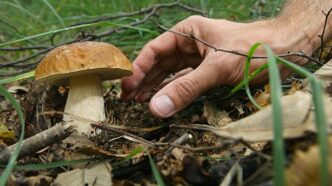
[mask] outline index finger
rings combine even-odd
[[[123,78],[122,83],[122,89],[125,94],[129,94],[138,87],[145,77],[147,73],[151,71],[151,70],[158,62],[160,58],[164,58],[171,55],[175,53],[177,46],[177,40],[175,35],[169,32],[166,32],[156,38],[148,43],[148,44],[144,46],[140,53],[133,63],[133,75],[129,77]],[[130,99],[135,95],[127,97]]]

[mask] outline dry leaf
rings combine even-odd
[[[286,138],[292,138],[302,136],[307,131],[315,131],[315,116],[314,111],[312,108],[312,98],[309,91],[298,91],[292,95],[286,95],[281,98],[281,103],[283,110],[283,136]],[[273,139],[272,107],[269,105],[263,109],[247,117],[229,124],[226,126],[219,128],[210,128],[211,131],[220,136],[230,138],[241,138],[247,141],[253,142],[271,140]],[[332,59],[314,74],[324,82],[325,87],[331,84],[332,80]],[[332,128],[332,98],[328,95],[323,95],[324,108],[327,122],[328,125],[326,130],[330,132]],[[307,83],[306,90],[309,87]]]
[[[212,103],[208,102],[205,102],[204,105],[204,112],[203,114],[207,121],[210,125],[218,127],[225,126],[226,124],[231,122],[232,120],[229,116],[227,112],[225,111],[221,111],[215,107]]]
[[[88,138],[79,136],[77,134],[73,134],[66,139],[62,141],[68,145],[66,146],[70,146],[70,150],[71,149],[77,153],[81,153],[85,155],[92,156],[98,156],[111,157],[115,157],[116,155],[99,147],[98,147],[91,141]]]
[[[0,123],[0,140],[1,140],[8,144],[9,143],[13,143],[15,140],[15,133],[13,131],[9,131],[7,127],[2,123]]]
[[[92,167],[88,167],[80,169],[76,169],[59,174],[55,180],[55,185],[64,186],[70,185],[71,186],[80,186],[84,185],[89,186],[95,185],[102,186],[111,186],[112,184],[112,180],[111,167],[109,163],[107,162],[103,162],[90,166]]]
[[[317,77],[321,80],[322,80],[324,88],[326,89],[327,87],[331,85],[332,81],[332,60],[331,60],[328,62],[323,66],[315,72],[316,77]],[[307,78],[304,83],[305,89],[310,90],[309,81]]]
[[[270,104],[270,86],[269,84],[264,86],[264,90],[262,91],[258,91],[255,93],[253,97],[257,104],[261,106],[262,107],[264,107]],[[255,105],[254,106],[252,102],[249,102],[247,107],[251,110],[253,111],[257,111],[259,110]]]
[[[303,186],[316,185],[320,185],[319,181],[320,179],[319,171],[320,169],[320,154],[319,147],[320,146],[317,145],[310,147],[308,151],[307,152],[299,151],[296,152],[293,161],[287,170],[286,175],[287,185],[292,186]],[[332,177],[332,151],[331,153],[332,145],[332,137],[329,137],[329,149],[330,151],[328,155],[329,161],[329,177]]]
[[[15,86],[11,86],[6,90],[10,93],[16,94],[20,92],[25,93],[29,92],[28,91],[28,88],[27,88],[23,86],[19,86],[13,85]]]
[[[28,185],[31,186],[36,186],[47,185],[51,185],[51,184],[53,180],[53,178],[48,176],[42,175],[38,175],[36,176],[26,177],[28,180]]]
[[[302,90],[302,83],[300,81],[296,81],[296,80],[292,82],[291,87],[286,93],[287,95],[291,95],[297,92],[298,91]]]
[[[214,131],[217,135],[224,137],[231,138],[242,138],[247,141],[260,141],[271,140],[273,137],[272,110],[271,104],[263,109],[255,113],[250,116],[231,123],[226,126]],[[295,137],[303,134],[303,133],[307,128],[307,126],[302,124],[305,120],[310,110],[311,104],[311,96],[303,92],[297,92],[296,94],[282,97],[281,103],[283,108],[284,128],[284,137]]]

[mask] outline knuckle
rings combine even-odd
[[[176,91],[179,96],[181,100],[186,101],[191,100],[195,97],[197,96],[198,88],[199,90],[198,82],[196,80],[192,79],[185,79],[176,84],[175,87]]]
[[[202,16],[198,15],[194,15],[190,16],[185,20],[191,23],[198,23],[202,21],[204,19],[206,19]]]

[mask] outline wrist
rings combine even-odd
[[[313,3],[311,6],[307,6],[297,7],[297,10],[290,11],[289,9],[282,13],[278,16],[273,19],[266,21],[278,28],[274,29],[279,33],[280,39],[289,43],[293,50],[298,51],[304,52],[305,54],[310,55],[321,46],[323,38],[323,42],[329,41],[332,37],[332,23],[331,18],[327,20],[326,14],[330,9],[326,0],[323,2],[327,4],[322,5]],[[322,33],[324,28],[325,28],[324,34],[322,38],[321,38]]]

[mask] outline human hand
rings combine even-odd
[[[135,99],[140,102],[148,100],[156,87],[161,89],[151,98],[149,106],[151,113],[158,117],[165,118],[172,115],[189,104],[195,99],[211,88],[221,85],[238,83],[242,80],[243,76],[245,57],[223,52],[217,52],[213,49],[193,39],[169,32],[166,32],[155,39],[146,44],[136,59],[133,63],[134,75],[123,79],[122,84],[122,88],[123,92],[121,97],[125,100]],[[303,39],[303,35],[293,33],[292,29],[276,25],[273,21],[265,21],[249,23],[237,23],[224,20],[218,20],[206,18],[198,16],[192,16],[182,21],[171,29],[179,33],[190,34],[205,41],[218,48],[235,51],[246,54],[252,44],[259,42],[267,44],[271,47],[276,54],[286,53],[290,50],[295,51],[301,51],[310,56],[314,49],[310,44],[310,39]],[[263,64],[266,60],[253,60],[250,67],[250,72]],[[266,74],[263,73],[253,80],[253,83],[259,83],[267,80]],[[264,55],[264,51],[260,49],[256,51],[256,55]],[[281,67],[282,76],[287,75],[287,71]],[[178,73],[169,79],[169,75],[174,73]],[[304,63],[300,59],[297,63]]]

